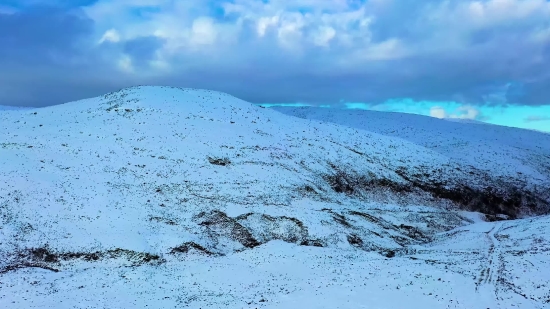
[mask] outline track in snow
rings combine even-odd
[[[479,291],[480,286],[484,285],[493,289],[494,287],[494,294],[496,295],[498,290],[497,286],[500,276],[500,259],[501,251],[500,244],[498,240],[494,235],[499,232],[504,224],[504,222],[497,222],[487,233],[486,231],[486,236],[490,243],[490,246],[488,252],[488,259],[487,264],[483,268],[480,274],[478,283],[476,289]]]

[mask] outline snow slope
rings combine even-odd
[[[461,210],[475,210],[519,216],[548,212],[548,173],[533,164],[517,165],[532,177],[521,177],[511,173],[498,174],[488,166],[470,166],[449,154],[397,137],[287,116],[273,110],[261,108],[219,92],[163,87],[134,87],[91,99],[46,108],[0,113],[0,308],[95,308],[176,307],[203,308],[373,308],[418,307],[449,308],[510,308],[511,304],[521,304],[520,308],[543,308],[550,299],[544,292],[548,279],[542,270],[547,262],[548,234],[534,235],[550,228],[548,216],[495,223],[484,222],[485,215]],[[528,255],[533,266],[527,276],[516,272],[514,266]],[[526,156],[530,148],[517,154]],[[516,256],[516,250],[527,252]]]
[[[528,130],[499,126],[476,122],[445,120],[425,116],[399,113],[343,109],[332,109],[309,107],[274,107],[272,108],[286,114],[306,119],[325,121],[394,137],[398,137],[414,143],[456,160],[499,175],[540,179],[548,179],[550,172],[550,134]]]
[[[4,111],[19,110],[26,110],[33,109],[30,107],[22,107],[10,106],[0,105],[0,112]]]

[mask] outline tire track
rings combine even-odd
[[[483,268],[479,276],[479,280],[476,284],[476,291],[480,291],[480,286],[485,286],[489,287],[496,296],[498,292],[497,285],[501,276],[502,269],[500,266],[501,249],[499,240],[495,236],[502,228],[505,222],[497,222],[489,231],[485,233],[490,245],[488,252],[487,264]]]

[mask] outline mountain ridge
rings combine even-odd
[[[44,108],[0,114],[0,277],[11,283],[24,273],[37,278],[37,287],[26,287],[40,295],[56,280],[68,283],[50,295],[70,294],[87,285],[86,276],[104,278],[103,270],[128,274],[105,286],[130,290],[132,296],[142,292],[134,286],[118,284],[154,276],[153,282],[177,282],[164,276],[178,274],[185,291],[168,293],[170,298],[157,301],[218,307],[224,302],[239,309],[244,293],[226,290],[218,301],[210,287],[199,285],[203,291],[192,286],[192,270],[183,266],[186,262],[211,269],[216,265],[242,265],[241,257],[254,264],[271,259],[264,254],[280,254],[287,259],[296,251],[306,262],[309,257],[320,263],[323,255],[351,263],[372,259],[380,263],[389,260],[447,259],[445,251],[430,247],[445,241],[461,244],[463,232],[472,237],[482,236],[496,224],[482,221],[520,218],[548,212],[548,180],[544,171],[537,177],[537,164],[524,165],[529,177],[513,176],[465,164],[456,158],[404,139],[330,123],[293,117],[216,92],[168,87],[133,87],[95,98]],[[514,225],[527,226],[530,219],[546,224],[545,217],[514,220],[492,231],[499,237],[499,231]],[[469,277],[479,275],[476,269],[458,270],[459,282],[476,282]],[[274,296],[269,284],[259,284],[254,306],[259,306],[261,294]],[[476,248],[473,256],[486,256],[488,252]],[[152,297],[161,297],[162,289],[156,286]],[[29,301],[19,300],[20,306],[30,305]],[[183,293],[178,301],[171,298],[178,293]],[[547,296],[538,294],[536,304]],[[539,245],[546,249],[546,238]],[[11,286],[6,291],[16,291],[17,287]],[[484,281],[497,281],[494,276]]]

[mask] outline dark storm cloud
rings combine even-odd
[[[18,63],[23,66],[31,65],[43,65],[47,62],[52,62],[57,58],[70,57],[77,53],[79,40],[93,31],[93,22],[77,11],[69,13],[61,9],[49,7],[38,7],[12,14],[0,14],[0,63]]]
[[[108,72],[108,67],[100,64],[95,50],[88,42],[94,28],[94,22],[90,19],[80,10],[68,10],[51,6],[34,6],[13,14],[0,14],[0,71],[0,105],[27,106],[43,106],[62,103],[69,101],[97,95],[112,89],[113,85],[122,84],[114,83]]]
[[[154,58],[155,52],[164,45],[164,40],[161,39],[155,36],[147,36],[143,37],[139,37],[125,42],[122,50],[136,62],[141,65]]]
[[[14,9],[15,13],[0,13],[0,105],[47,105],[100,94],[133,84],[155,84],[216,89],[253,102],[285,102],[334,103],[340,100],[375,103],[395,98],[410,98],[416,100],[456,101],[466,104],[515,104],[542,105],[550,102],[550,4],[539,0],[481,1],[436,0],[368,1],[353,2],[297,0],[291,4],[281,0],[203,1],[174,2],[167,0],[150,0],[142,3],[122,0],[46,1],[34,0],[12,1],[1,4]]]

